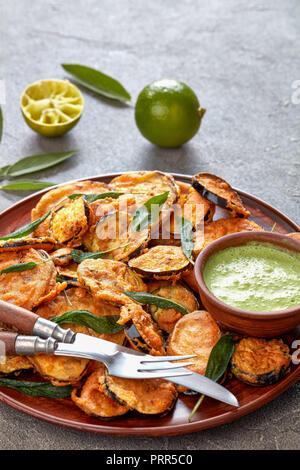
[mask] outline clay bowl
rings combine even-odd
[[[300,241],[286,235],[282,235],[278,233],[264,232],[242,232],[222,237],[206,247],[197,258],[195,265],[194,271],[201,299],[204,306],[221,325],[224,329],[250,336],[263,337],[276,337],[295,329],[300,323],[300,304],[294,307],[288,309],[269,312],[259,312],[245,311],[226,304],[215,297],[208,289],[203,278],[203,269],[209,257],[214,253],[229,247],[240,246],[245,244],[251,241],[272,243],[276,246],[300,253]]]

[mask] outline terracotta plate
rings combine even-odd
[[[110,421],[103,421],[86,415],[68,399],[50,399],[26,396],[16,391],[0,387],[0,400],[9,405],[23,412],[46,421],[75,429],[97,433],[119,435],[133,435],[146,436],[182,434],[209,428],[232,421],[257,409],[281,394],[295,383],[300,377],[300,366],[293,366],[292,370],[283,380],[276,384],[261,388],[248,386],[232,379],[225,384],[236,396],[240,404],[239,408],[234,409],[228,405],[206,398],[192,422],[188,424],[188,417],[196,401],[197,397],[182,395],[178,400],[173,412],[164,417],[149,417],[131,413],[118,419]],[[276,221],[276,231],[284,233],[300,231],[300,227],[274,208],[257,198],[242,191],[238,191],[245,205],[251,212],[253,220],[267,230],[271,230]],[[46,189],[22,200],[0,214],[0,236],[11,232],[30,221],[30,212]],[[108,182],[118,174],[112,174],[89,178],[98,181]],[[175,174],[176,179],[186,182],[191,182],[191,177]],[[298,332],[294,332],[286,339],[290,341],[296,337]],[[217,212],[217,217],[224,216],[221,210]],[[26,376],[30,379],[30,375]]]

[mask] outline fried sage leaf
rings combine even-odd
[[[16,177],[46,169],[60,163],[69,158],[77,152],[77,150],[70,150],[72,151],[59,152],[55,152],[43,154],[39,154],[25,157],[19,160],[12,165],[0,168],[0,172],[1,176]]]
[[[169,195],[169,190],[167,192],[154,196],[149,199],[140,207],[136,211],[133,217],[131,224],[131,233],[137,232],[141,231],[156,221]]]
[[[119,332],[123,330],[123,325],[117,324],[117,322],[119,319],[119,315],[98,316],[93,314],[87,310],[73,310],[52,318],[50,319],[58,324],[73,323],[93,329],[96,332],[100,334],[114,334]]]
[[[96,93],[111,99],[118,100],[122,102],[127,102],[131,100],[131,96],[125,88],[115,79],[93,68],[78,64],[61,64],[64,69],[74,77],[75,77],[78,83],[82,85]]]
[[[5,190],[13,190],[17,191],[19,190],[23,190],[25,191],[30,190],[34,191],[42,189],[55,185],[55,183],[45,182],[25,180],[21,181],[19,181],[5,185],[0,187],[0,189]]]
[[[191,257],[193,250],[194,244],[193,237],[194,239],[193,232],[193,225],[189,220],[184,218],[184,217],[177,216],[175,217],[177,225],[180,231],[181,239],[181,246],[184,253],[187,258],[191,261]]]
[[[141,304],[146,305],[154,305],[159,308],[166,309],[174,309],[184,314],[188,314],[189,310],[184,306],[178,303],[165,298],[144,292],[125,291],[124,293],[129,297],[135,301]]]
[[[125,248],[129,245],[130,241],[124,245],[110,249],[105,251],[89,252],[83,252],[79,250],[73,249],[71,249],[71,254],[74,261],[79,264],[80,263],[86,259],[96,259],[100,258],[106,254],[119,249],[121,248]]]
[[[84,196],[84,198],[87,202],[92,203],[96,201],[97,200],[108,198],[116,199],[120,196],[124,194],[124,192],[107,192],[103,193],[94,193],[89,194],[81,193],[75,193],[68,196],[69,199],[74,199],[78,197]]]
[[[33,222],[29,224],[24,226],[17,230],[5,236],[0,238],[0,240],[7,240],[15,238],[21,238],[26,236],[32,233],[51,213],[50,209],[45,215]]]
[[[14,389],[24,394],[32,396],[36,396],[48,398],[64,398],[69,396],[74,388],[70,386],[55,386],[50,383],[44,382],[38,382],[24,381],[6,378],[0,378],[0,386]]]
[[[218,341],[212,349],[209,357],[206,369],[205,376],[216,382],[222,377],[225,372],[234,351],[234,343],[232,334],[224,334]],[[189,417],[189,421],[190,421],[201,404],[205,396],[206,395],[201,395],[201,396],[196,404]]]
[[[1,270],[0,274],[15,272],[20,272],[34,269],[37,265],[37,263],[33,262],[30,262],[26,263],[20,263],[9,266],[8,267]]]

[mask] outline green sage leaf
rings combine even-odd
[[[0,238],[0,240],[7,240],[15,238],[21,238],[26,236],[32,233],[51,213],[51,209],[50,211],[45,214],[45,215],[33,222],[20,228],[13,232]]]
[[[15,272],[20,272],[29,270],[33,270],[37,265],[37,263],[33,262],[30,262],[26,263],[20,263],[12,265],[6,268],[3,268],[0,272],[0,274]]]
[[[132,299],[137,302],[144,305],[154,305],[159,308],[166,309],[174,309],[184,314],[188,314],[189,310],[184,306],[178,303],[162,297],[153,295],[145,292],[126,291],[123,293]]]
[[[83,252],[79,250],[73,249],[71,249],[71,254],[74,261],[79,264],[80,263],[86,259],[96,259],[100,258],[106,254],[121,248],[125,248],[129,245],[130,241],[124,245],[110,249],[105,251],[89,252]]]
[[[137,232],[141,231],[157,220],[165,202],[168,199],[169,191],[152,197],[136,210],[131,223],[131,233]]]
[[[228,366],[230,360],[234,351],[234,343],[232,334],[224,334],[218,341],[212,349],[209,357],[206,369],[205,376],[217,382],[222,377],[226,370]],[[203,400],[205,395],[201,395],[201,396],[196,404],[189,417],[190,422]]]
[[[75,199],[78,197],[84,196],[85,200],[90,203],[95,202],[96,200],[108,198],[117,199],[119,196],[124,194],[124,192],[107,192],[105,193],[94,193],[90,194],[80,193],[75,193],[68,196],[69,199]]]
[[[0,168],[0,175],[11,177],[22,176],[29,173],[32,173],[49,168],[62,162],[74,155],[78,150],[72,150],[70,151],[60,152],[56,152],[41,154],[34,155],[25,157],[19,160],[12,165],[10,165]]]
[[[30,190],[34,191],[46,188],[55,185],[55,183],[34,181],[24,180],[23,181],[19,181],[5,185],[0,187],[0,189],[5,190],[23,190],[25,191]]]
[[[0,386],[14,389],[24,394],[32,396],[36,396],[48,398],[64,398],[70,396],[73,388],[70,386],[55,386],[50,383],[25,381],[18,380],[6,378],[0,378]]]
[[[96,93],[111,99],[118,100],[122,102],[127,102],[131,100],[131,97],[127,90],[122,86],[120,82],[113,78],[93,68],[78,64],[61,64],[64,69],[74,77],[75,77],[78,83],[82,85]]]
[[[194,239],[193,232],[193,225],[189,220],[182,217],[177,216],[175,217],[177,225],[180,231],[181,239],[181,246],[184,253],[187,258],[187,259],[191,261],[191,257],[193,250],[194,244],[193,237]]]
[[[119,332],[123,330],[123,325],[119,325],[117,322],[119,319],[119,315],[98,316],[94,314],[87,310],[73,310],[52,318],[50,319],[58,324],[73,323],[93,329],[96,332],[100,334],[114,334]]]

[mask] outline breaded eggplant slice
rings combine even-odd
[[[118,308],[100,301],[96,301],[86,289],[73,287],[67,290],[67,301],[65,295],[61,294],[52,301],[47,304],[43,304],[38,308],[36,313],[40,316],[47,319],[51,319],[51,317],[61,315],[66,312],[73,310],[87,310],[97,316],[120,315],[120,310]],[[83,326],[73,324],[63,324],[62,327],[66,328],[70,328],[79,332],[93,336],[122,345],[124,342],[125,336],[123,331],[113,334],[101,334],[96,332],[90,328]],[[71,304],[68,304],[68,299]]]
[[[93,214],[89,204],[85,201],[84,197],[78,197],[55,210],[52,214],[50,220],[49,231],[51,235],[57,243],[71,247],[80,245],[82,242],[82,237],[88,229],[89,225],[93,223]]]
[[[300,241],[300,232],[296,232],[292,233],[289,233],[288,236],[292,238]]]
[[[130,229],[130,225],[133,217],[129,214],[125,212],[111,212],[100,219],[94,227],[90,229],[84,238],[83,243],[88,252],[114,250],[104,255],[103,258],[120,261],[139,254],[147,245],[150,238],[150,232],[148,227],[141,231],[131,234]]]
[[[25,370],[32,369],[32,365],[25,356],[10,355],[5,357],[5,362],[1,361],[0,364],[0,377],[5,375],[14,374],[18,375],[21,371]]]
[[[0,275],[0,299],[14,304],[30,310],[37,306],[47,299],[55,298],[61,290],[65,289],[66,283],[59,284],[56,281],[57,272],[53,262],[49,258],[47,253],[41,250],[38,251],[31,248],[23,251],[0,253],[0,270],[16,264],[34,262],[38,264],[34,269],[18,272],[5,273]]]
[[[211,202],[205,198],[197,191],[192,187],[189,192],[185,199],[183,206],[183,217],[191,222],[195,230],[202,222],[210,222],[213,218],[215,211],[215,205]]]
[[[205,311],[195,311],[184,316],[177,322],[169,338],[167,348],[167,355],[180,355],[195,354],[198,356],[192,359],[194,365],[188,366],[189,369],[204,376],[210,352],[221,336],[221,332],[217,324],[211,315]]]
[[[180,283],[174,284],[170,284],[166,281],[162,282],[156,282],[148,284],[148,289],[151,294],[171,300],[184,306],[191,312],[196,311],[199,307],[199,303],[192,291]],[[172,332],[177,322],[182,318],[182,314],[178,311],[174,309],[162,309],[154,305],[150,305],[149,310],[153,318],[156,322],[160,329],[168,333]]]
[[[124,263],[119,261],[99,259],[87,259],[78,265],[77,271],[79,280],[83,287],[89,290],[94,298],[117,305],[123,305],[128,302],[128,298],[124,293],[124,291],[134,291],[143,292],[146,290],[146,286],[140,277]]]
[[[246,231],[263,231],[263,228],[254,222],[250,220],[246,219],[232,218],[222,218],[204,225],[204,233],[202,229],[195,231],[194,243],[194,247],[193,254],[196,256],[207,246],[215,240],[223,236],[239,232]]]
[[[231,361],[231,371],[236,378],[252,386],[263,386],[270,385],[282,379],[289,370],[291,359],[289,348],[281,339],[266,340],[261,338],[250,337],[246,338],[242,338],[236,345]]]
[[[177,390],[173,383],[160,379],[128,379],[112,376],[105,371],[105,377],[103,391],[110,397],[117,401],[124,406],[143,414],[150,415],[160,415],[168,413],[173,407],[177,398]]]
[[[202,172],[193,176],[192,184],[196,191],[197,191],[205,198],[211,202],[229,211],[233,217],[248,217],[252,214],[245,208],[239,195],[223,178],[207,173]]]
[[[138,208],[145,203],[148,199],[147,194],[135,194],[125,193],[116,198],[109,198],[101,199],[97,200],[91,204],[95,217],[95,221],[97,221],[107,214],[113,212],[125,212],[131,215],[133,215]]]
[[[138,273],[145,277],[152,277],[158,279],[178,279],[184,271],[188,269],[190,265],[190,261],[186,257],[183,252],[181,247],[165,245],[160,245],[151,248],[144,254],[136,258],[132,258],[128,263],[129,267],[133,269]]]
[[[188,287],[198,294],[199,292],[198,284],[197,283],[194,272],[194,269],[189,269],[187,272],[183,273],[182,277],[182,281],[188,285]]]
[[[179,194],[179,190],[173,176],[159,171],[138,171],[136,172],[129,172],[125,173],[120,176],[115,178],[110,182],[110,186],[117,191],[123,191],[129,193],[139,193],[145,195],[145,201],[156,195],[158,195],[169,191],[168,198],[163,207],[165,209],[170,208],[176,201]]]
[[[181,246],[181,238],[180,231],[177,225],[176,220],[176,216],[182,216],[182,210],[180,204],[176,204],[171,207],[167,215],[163,216],[161,221],[159,225],[153,230],[151,230],[151,239],[148,245],[151,247],[159,245],[168,245]]]
[[[73,258],[71,252],[71,248],[66,247],[58,249],[50,254],[53,261],[56,266],[68,266],[71,262],[72,264]]]
[[[120,404],[112,398],[104,393],[101,389],[104,383],[104,366],[100,364],[100,367],[91,374],[80,388],[74,388],[71,395],[72,400],[82,411],[91,416],[95,416],[104,419],[111,419],[123,415],[129,411],[129,407]]]
[[[80,181],[72,183],[60,185],[60,186],[47,192],[47,193],[43,195],[31,213],[31,220],[32,222],[40,218],[50,210],[59,207],[66,202],[67,195],[76,194],[104,193],[110,191],[109,186],[105,183],[86,180],[87,181]],[[35,237],[49,236],[49,217],[33,232]]]
[[[73,262],[66,266],[57,266],[58,275],[56,279],[60,282],[66,282],[68,288],[71,287],[81,287],[81,285],[78,278],[77,269],[78,265],[74,262]]]
[[[53,250],[56,246],[56,242],[53,238],[47,237],[32,238],[30,237],[25,237],[23,238],[13,239],[0,241],[0,253],[10,251],[17,251],[26,250],[30,248],[39,249],[46,250],[44,251],[49,251]]]
[[[125,334],[131,345],[136,350],[153,355],[165,355],[164,341],[160,331],[149,313],[144,310],[141,305],[129,301],[120,308],[120,318],[118,323],[124,325],[125,329]]]

